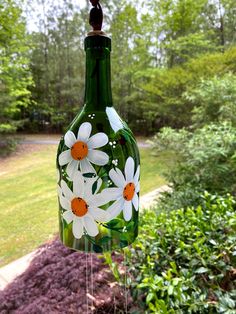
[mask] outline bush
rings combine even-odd
[[[203,55],[182,64],[169,69],[163,68],[153,68],[137,73],[135,79],[135,83],[138,89],[142,91],[137,100],[138,115],[141,113],[144,120],[142,129],[151,134],[156,133],[162,126],[170,126],[174,128],[180,128],[192,125],[193,108],[198,105],[191,97],[192,91],[196,86],[201,85],[202,80],[211,81],[217,76],[218,81],[222,79],[222,90],[228,92],[235,90],[233,76],[236,72],[236,47],[233,47],[222,53],[221,52]],[[230,81],[230,75],[226,76],[230,71],[232,79],[231,87],[227,85],[224,79]],[[214,90],[211,99],[215,99]],[[223,93],[220,97],[225,98]]]
[[[227,121],[231,122],[236,127],[236,77],[230,73],[220,78],[216,76],[210,79],[202,80],[197,88],[191,90],[186,93],[185,96],[195,107],[193,111],[193,115],[192,119],[196,127],[202,126],[209,123],[213,122],[215,123],[223,121]]]
[[[139,300],[140,313],[178,314],[195,313],[202,314],[217,313],[234,314],[236,306],[236,227],[236,202],[232,196],[218,197],[205,193],[202,199],[202,205],[170,212],[157,213],[156,209],[145,211],[141,218],[139,236],[138,240],[131,250],[128,259],[129,270],[132,274],[131,289],[134,298]]]
[[[174,209],[196,204],[200,202],[199,194],[206,190],[211,193],[224,195],[225,193],[235,194],[236,190],[235,175],[236,177],[236,128],[227,122],[216,124],[211,124],[191,132],[184,129],[177,131],[170,128],[163,128],[161,132],[154,137],[152,144],[156,152],[167,149],[173,151],[177,158],[174,167],[170,168],[169,173],[166,174],[168,181],[172,183],[173,187],[173,192],[165,196],[160,205],[167,209]]]
[[[6,157],[16,150],[17,145],[18,141],[18,140],[15,136],[11,135],[6,135],[3,137],[0,133],[0,157]]]
[[[15,133],[20,122],[14,122],[10,123],[0,123],[0,157],[6,157],[16,149],[17,143],[18,141],[15,135]]]

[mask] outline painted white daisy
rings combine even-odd
[[[60,180],[60,173],[58,169],[56,169],[57,175],[57,191],[59,198],[62,194],[62,190],[59,184]]]
[[[97,194],[97,192],[101,186],[102,180],[98,180],[98,183],[93,195],[92,191],[92,187],[96,179],[90,179],[84,183],[84,179],[81,173],[78,170],[74,177],[73,182],[73,191],[70,189],[64,180],[61,181],[61,186],[62,194],[58,193],[61,206],[65,211],[62,215],[65,220],[68,224],[73,223],[72,228],[73,235],[77,239],[81,238],[85,230],[87,234],[94,237],[99,233],[98,227],[96,221],[101,222],[106,222],[110,220],[110,216],[108,212],[98,207],[105,204],[109,202],[101,193]]]
[[[95,149],[102,147],[108,143],[108,138],[106,134],[101,132],[94,135],[90,137],[92,129],[92,125],[88,122],[84,122],[80,127],[76,138],[73,132],[69,131],[65,134],[64,139],[65,144],[69,149],[63,152],[59,156],[59,165],[62,166],[67,165],[66,171],[71,180],[79,167],[82,173],[97,173],[92,165],[93,164],[103,166],[107,164],[109,160],[109,157],[106,153]]]
[[[140,166],[138,166],[135,175],[134,172],[134,161],[132,157],[129,157],[126,162],[125,167],[125,177],[119,168],[112,169],[109,173],[110,178],[117,187],[104,189],[101,194],[106,198],[108,198],[111,200],[115,200],[115,202],[109,207],[107,211],[110,215],[110,219],[113,219],[120,214],[123,209],[123,215],[125,220],[128,221],[132,218],[132,205],[134,205],[135,210],[138,211],[139,205],[139,198],[137,193],[140,191],[140,185],[139,181],[140,171]]]
[[[116,111],[113,107],[108,107],[106,108],[106,112],[111,128],[115,131],[113,132],[118,132],[120,130],[124,128],[124,126],[123,122]]]

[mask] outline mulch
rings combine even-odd
[[[127,291],[116,283],[112,274],[102,258],[95,254],[92,254],[92,262],[90,253],[77,252],[65,247],[57,238],[53,241],[42,246],[26,271],[5,288],[0,294],[0,314],[12,313],[17,314],[53,314],[59,313],[88,314],[130,313],[129,309],[132,307],[132,301],[130,296]],[[114,257],[118,262],[122,263],[122,254]]]

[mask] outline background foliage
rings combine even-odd
[[[30,91],[28,87],[33,84],[32,75],[29,64],[30,62],[30,48],[26,31],[25,23],[22,17],[22,10],[12,1],[7,1],[3,0],[0,4],[0,85],[0,146],[8,146],[10,149],[14,147],[14,141],[9,137],[7,135],[14,133],[19,127],[23,125],[24,111],[30,104]],[[5,141],[3,143],[3,136]]]
[[[236,128],[230,123],[225,121],[217,124],[212,123],[197,129],[193,132],[183,129],[177,131],[170,128],[164,128],[154,137],[153,146],[158,154],[160,151],[168,149],[176,156],[176,161],[175,166],[165,173],[170,183],[171,181],[174,192],[165,195],[159,207],[169,210],[193,205],[200,202],[200,195],[206,190],[211,193],[216,193],[223,195],[230,193],[235,195],[236,191],[236,184],[235,180],[236,172]]]
[[[197,107],[205,96],[193,91],[196,86],[207,87],[203,80],[219,80],[223,79],[222,88],[233,88],[236,67],[235,28],[235,19],[236,5],[234,0],[219,0],[215,1],[205,0],[189,0],[123,1],[113,0],[112,2],[104,0],[105,29],[112,38],[113,43],[112,62],[112,76],[114,104],[133,130],[146,135],[154,133],[163,126],[180,127],[191,125],[193,107]],[[73,0],[64,0],[57,2],[50,0],[37,0],[20,2],[16,0],[2,0],[0,10],[0,18],[2,26],[0,32],[1,68],[1,91],[0,104],[2,113],[0,132],[9,133],[17,129],[36,132],[40,131],[61,132],[64,125],[68,124],[83,104],[84,88],[84,58],[83,41],[88,29],[89,0],[82,9]],[[231,71],[231,77],[224,76]]]
[[[153,156],[146,156],[146,165],[150,170],[150,177],[159,176],[162,168],[173,189],[171,193],[166,193],[156,207],[141,215],[141,235],[129,257],[127,263],[132,275],[131,286],[133,297],[139,300],[140,313],[180,314],[191,313],[215,313],[234,314],[236,305],[235,280],[236,259],[235,237],[236,225],[235,209],[236,143],[236,4],[235,0],[131,0],[104,0],[105,30],[112,38],[113,45],[112,58],[112,79],[114,104],[122,116],[134,131],[143,135],[155,135],[152,140],[153,153],[159,155],[159,161],[165,156],[171,156],[172,162],[168,170],[161,164],[157,168]],[[78,6],[74,0],[23,0],[2,0],[0,6],[0,145],[13,146],[11,134],[17,131],[32,132],[61,132],[83,105],[85,59],[83,40],[89,30],[88,23],[89,1],[85,0],[85,7]],[[107,254],[106,259],[119,280],[118,267]],[[148,190],[155,181],[148,178],[145,185]]]
[[[207,314],[220,313],[234,314],[236,305],[235,273],[236,253],[236,223],[235,200],[229,195],[224,198],[205,193],[202,197],[201,205],[173,211],[171,213],[165,212],[161,213],[154,208],[144,213],[141,220],[141,235],[128,256],[129,271],[134,279],[130,283],[134,298],[139,299],[139,305],[143,304],[144,309],[140,308],[140,313],[178,314],[195,313]]]

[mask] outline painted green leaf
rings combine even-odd
[[[129,240],[129,236],[128,232],[124,232],[126,233],[122,233],[120,236],[120,239],[123,241],[128,241]]]
[[[117,228],[115,229],[120,229],[124,227],[124,221],[118,218],[114,219],[108,223],[107,224],[108,229],[109,227],[114,229]]]
[[[96,174],[92,173],[84,173],[83,176],[87,178],[92,178],[96,177]]]
[[[93,248],[94,252],[98,253],[102,253],[103,252],[103,248],[100,246],[96,244],[93,244]]]
[[[106,237],[102,237],[99,241],[99,243],[102,244],[100,245],[105,244],[112,240],[112,238],[108,236],[104,236]]]
[[[92,186],[92,193],[93,195],[96,191],[98,183],[98,181],[95,181]]]
[[[126,227],[126,230],[129,231],[133,230],[134,228],[134,221],[131,221],[131,223],[130,221]]]
[[[121,240],[120,242],[120,246],[121,248],[125,247],[129,245],[128,241],[124,240]]]

